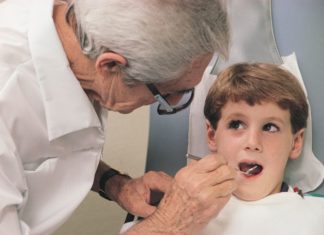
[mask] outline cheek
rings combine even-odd
[[[199,84],[202,79],[204,72],[208,64],[209,63],[202,65],[191,70],[184,75],[185,78],[186,76],[186,79],[188,87],[193,87]]]
[[[292,142],[291,138],[287,137],[279,138],[270,138],[264,141],[265,147],[265,149],[272,159],[276,159],[276,161],[273,161],[280,164],[285,163],[289,157],[292,149]]]
[[[216,136],[216,141],[215,141],[217,148],[217,153],[219,153],[221,155],[229,162],[235,161],[240,150],[241,149],[239,140],[225,134],[225,133],[221,133]]]
[[[239,151],[240,151],[238,147],[237,149],[234,145],[230,146],[227,146],[219,149],[219,154],[220,154],[229,162],[235,162],[238,157]]]

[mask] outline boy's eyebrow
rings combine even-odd
[[[280,124],[284,124],[285,123],[283,119],[282,118],[274,117],[270,117],[265,119],[272,121],[272,120],[282,123]]]
[[[247,116],[242,113],[236,112],[237,113],[232,113],[227,116],[226,115],[226,120],[230,119],[234,119],[232,118],[236,119],[236,118],[238,119],[246,117]],[[275,116],[272,116],[264,118],[264,120],[272,121],[276,121],[282,124],[285,124],[285,121],[281,118]]]
[[[241,118],[246,117],[243,113],[237,112],[233,113],[231,113],[225,117],[227,118],[225,119],[237,118]]]

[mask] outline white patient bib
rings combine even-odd
[[[306,195],[303,199],[299,194],[294,193],[291,188],[289,192],[276,193],[260,200],[249,202],[240,200],[233,196],[223,209],[207,226],[199,235],[324,235],[324,198],[310,196]],[[140,221],[134,221],[129,223],[124,224],[119,234],[121,234]]]
[[[211,221],[206,228],[200,235],[324,235],[324,199],[322,198],[307,196],[303,199],[299,194],[292,192],[283,192],[281,193],[274,194],[258,201],[246,202],[248,201],[242,201],[234,197],[231,198],[229,202],[216,218]]]

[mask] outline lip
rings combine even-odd
[[[248,179],[253,179],[258,177],[262,175],[262,172],[258,173],[260,174],[254,175],[249,175],[245,174],[242,172],[240,172],[240,176],[241,174],[243,178],[244,177]]]

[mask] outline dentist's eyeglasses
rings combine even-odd
[[[194,88],[188,89],[189,90],[180,91],[175,93],[164,95],[162,95],[154,84],[146,84],[147,87],[153,95],[155,99],[159,104],[157,108],[157,111],[159,115],[164,115],[173,114],[178,112],[188,107],[191,103],[193,99],[194,95]],[[181,96],[181,99],[174,105],[169,104],[167,100],[167,98],[173,96]]]

